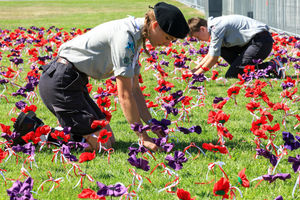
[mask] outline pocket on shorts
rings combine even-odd
[[[78,90],[82,84],[81,81],[81,77],[79,73],[73,69],[68,66],[66,69],[62,79],[62,88],[65,90]]]
[[[62,127],[71,127],[71,132],[72,134],[81,135],[87,135],[96,131],[98,130],[96,129],[92,129],[91,126],[92,122],[96,119],[95,116],[94,116],[86,111],[66,109],[62,109],[55,106],[53,106],[54,109],[57,117]]]

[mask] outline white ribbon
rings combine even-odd
[[[83,173],[80,172],[79,175],[81,176],[79,180],[75,186],[72,188],[76,188],[79,184],[85,175],[87,177],[90,182],[94,182],[94,180],[90,175]]]
[[[165,190],[168,190],[173,187],[179,184],[179,178],[178,174],[174,172],[174,171],[166,167],[164,169],[164,173],[169,175],[169,178],[171,178],[173,174],[175,177],[175,179],[177,179],[176,181],[167,187],[164,188],[159,190],[158,193],[159,193]]]
[[[294,194],[298,184],[299,184],[300,175],[300,171],[299,174],[299,175],[297,179],[293,189],[292,196],[294,199]]]
[[[137,194],[132,192],[125,194],[126,196],[126,200],[129,200],[127,199],[132,200],[133,200],[133,196],[134,197],[138,198],[136,199],[139,200],[139,198]],[[122,198],[121,197],[121,199],[122,199]]]
[[[206,156],[206,155],[202,149],[196,145],[191,146],[194,147],[195,147],[199,150],[200,150],[203,155]],[[189,158],[193,156],[187,151],[189,150],[184,151],[187,152],[188,156],[189,154]]]
[[[39,187],[36,193],[38,193],[39,189],[43,186],[44,183],[49,182],[51,181],[53,184],[51,188],[48,193],[49,193],[54,189],[55,185],[55,184],[59,184],[55,182],[58,181],[63,181],[63,177],[57,178],[58,179],[53,179],[51,176],[50,178],[42,182],[42,183]]]
[[[134,187],[135,181],[136,178],[139,182],[138,186],[136,190],[136,191],[140,191],[139,190],[143,182],[143,179],[141,175],[137,174],[135,170],[133,168],[132,171],[134,176],[133,177],[132,184]]]
[[[2,171],[0,169],[0,174],[3,178],[3,179],[6,183],[6,179]]]
[[[209,171],[213,169],[215,165],[217,165],[221,167],[221,169],[224,164],[225,166],[225,163],[220,161],[216,161],[218,162],[210,163],[208,166],[208,170],[206,176],[206,180],[208,180],[208,175]]]
[[[14,150],[13,152],[12,148],[8,148],[4,151],[8,151],[8,155],[9,154],[6,160],[4,161],[7,162],[9,160],[12,155],[14,155]]]
[[[237,189],[240,194],[241,198],[243,198],[242,192],[241,191],[238,187],[234,186],[230,187],[236,189]],[[235,193],[234,195],[234,199],[236,199]]]
[[[32,163],[34,163],[34,165],[37,169],[38,167],[38,166],[36,162],[34,157],[36,156],[34,155],[30,155],[27,159],[26,157],[25,163],[27,160],[30,164],[30,168],[32,169]]]
[[[77,168],[79,170],[79,172],[82,170],[80,168],[79,165],[75,163],[71,163],[72,164],[72,167],[68,170],[66,177],[68,181],[70,182],[68,177],[71,171],[71,170],[75,168],[76,169]],[[75,172],[74,172],[75,173]],[[75,175],[76,175],[76,174]]]
[[[24,166],[24,164],[22,164],[21,172],[22,174],[22,172],[27,174],[27,175],[31,177],[30,173],[28,172]]]
[[[251,182],[258,180],[262,180],[264,178],[261,176],[256,178],[255,178],[250,181]]]

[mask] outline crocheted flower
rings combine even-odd
[[[175,151],[174,156],[173,158],[171,155],[167,155],[165,159],[165,160],[169,161],[168,164],[168,165],[176,171],[181,170],[183,166],[182,163],[187,162],[188,159],[186,158],[184,153],[180,151]]]
[[[214,184],[213,193],[216,196],[222,196],[223,198],[227,198],[229,197],[227,193],[228,193],[230,187],[230,183],[229,183],[228,179],[227,179],[223,177],[221,177],[221,179]]]
[[[116,197],[121,196],[125,193],[127,192],[127,188],[123,185],[124,184],[118,183],[114,185],[108,185],[108,186],[102,183],[98,182],[97,183],[99,189],[97,193],[97,195],[101,196],[111,196]]]

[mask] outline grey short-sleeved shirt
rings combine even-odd
[[[140,68],[138,64],[138,58],[141,45],[141,32],[144,22],[144,18],[139,18],[129,17],[127,18],[108,22],[97,26],[86,33],[75,38],[65,43],[59,48],[58,55],[65,58],[74,64],[77,69],[96,79],[102,79],[114,76],[132,77],[140,73]]]
[[[228,16],[224,16],[213,18],[211,16],[208,20],[208,31],[210,34],[211,38],[209,50],[209,55],[214,56],[221,56],[221,47],[244,46],[258,33],[269,30],[269,27],[265,24],[261,22],[255,20],[241,15],[229,15]]]

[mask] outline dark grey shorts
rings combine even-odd
[[[87,88],[88,79],[87,75],[75,69],[75,68],[71,63],[65,64],[59,63],[56,58],[47,65],[42,66],[43,73],[42,73],[39,84],[39,90],[42,100],[47,107],[57,118],[62,127],[71,127],[71,135],[74,140],[79,141],[81,140],[83,135],[87,135],[96,131],[97,130],[91,128],[91,123],[95,120],[105,119],[105,115],[101,111],[97,105],[89,95]]]

